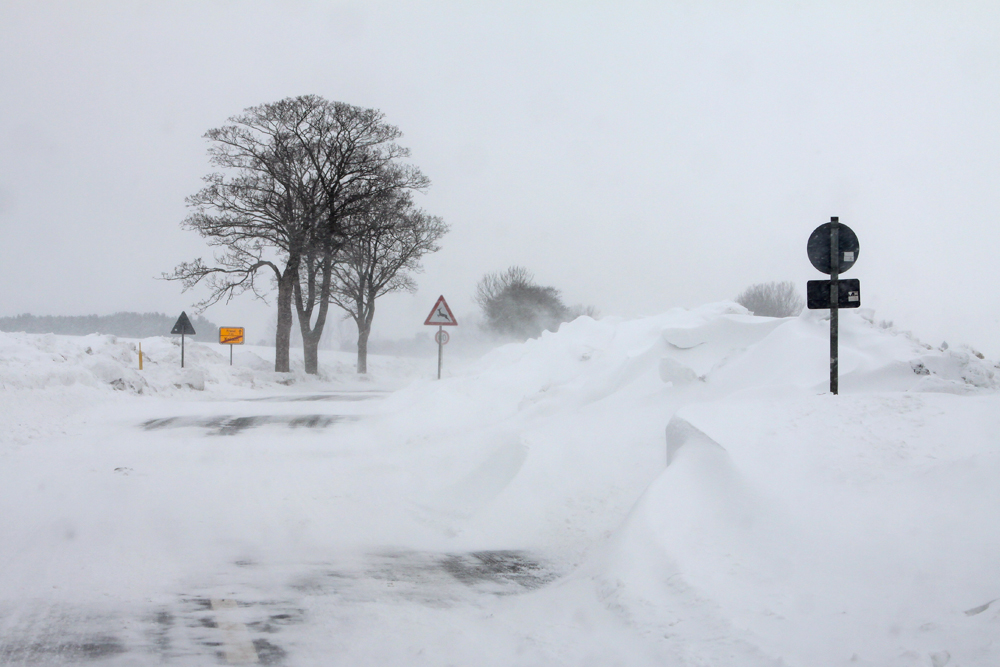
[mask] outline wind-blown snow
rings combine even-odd
[[[1000,523],[998,366],[969,348],[936,349],[873,323],[870,312],[841,312],[840,397],[828,395],[828,324],[817,311],[786,319],[756,317],[728,301],[637,320],[580,318],[539,339],[498,348],[472,364],[452,369],[446,355],[446,380],[431,380],[434,369],[385,358],[372,360],[374,381],[356,381],[349,354],[322,357],[322,379],[273,372],[265,350],[238,349],[234,366],[211,346],[188,343],[184,372],[175,340],[143,339],[146,368],[137,371],[137,342],[105,336],[72,337],[0,334],[0,398],[4,403],[0,502],[5,540],[0,549],[0,588],[8,601],[49,596],[54,584],[75,600],[101,589],[120,600],[157,599],[235,560],[271,566],[272,577],[297,563],[394,547],[450,553],[519,549],[539,554],[556,580],[530,593],[474,602],[475,613],[440,612],[446,629],[412,625],[398,604],[380,607],[381,623],[359,623],[337,646],[335,664],[465,664],[990,665],[1000,663],[994,636],[1000,617]],[[210,408],[231,415],[272,414],[275,423],[316,412],[317,404],[234,399],[289,398],[306,391],[391,388],[408,383],[383,400],[338,406],[347,420],[326,432],[299,432],[268,425],[228,440],[193,433],[193,427],[143,431],[140,450],[131,440],[144,420],[187,415],[193,425]],[[379,641],[387,632],[403,637],[411,650]],[[300,630],[299,644],[322,641]]]

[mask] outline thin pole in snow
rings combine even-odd
[[[831,217],[830,238],[830,309],[831,313],[830,336],[830,390],[833,395],[838,395],[839,373],[839,265],[840,258],[839,245],[839,217]]]
[[[439,326],[439,331],[436,337],[438,342],[438,364],[437,379],[440,380],[441,378],[442,361],[443,351],[443,336],[441,335],[443,331],[443,326]]]
[[[185,347],[184,346],[185,336],[183,332],[182,333],[182,344],[181,363],[181,367],[184,368],[184,351]]]

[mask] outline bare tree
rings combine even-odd
[[[521,266],[511,266],[504,272],[496,271],[484,275],[477,285],[474,299],[484,310],[490,302],[498,298],[506,288],[517,286],[528,286],[534,284],[534,276],[529,270]]]
[[[326,317],[332,258],[345,241],[344,222],[351,216],[363,213],[377,198],[393,191],[425,188],[429,182],[417,168],[397,162],[409,152],[393,142],[401,135],[399,129],[384,122],[383,113],[309,95],[253,107],[230,119],[231,125],[210,131],[204,136],[214,142],[209,151],[212,164],[227,171],[206,176],[207,186],[187,201],[196,211],[183,222],[185,227],[199,232],[211,245],[220,249],[212,264],[197,260],[180,264],[166,279],[182,281],[185,291],[202,282],[209,287],[209,296],[196,305],[200,310],[248,291],[263,299],[266,291],[259,283],[258,270],[269,269],[277,285],[276,371],[289,371],[289,349],[293,300],[302,326],[306,372],[317,373],[317,349]],[[305,262],[307,272],[320,271],[304,293],[300,288],[300,270]]]
[[[431,216],[414,207],[408,193],[396,191],[379,198],[371,208],[353,217],[348,241],[336,256],[330,267],[333,278],[329,300],[344,310],[354,321],[358,328],[357,351],[357,373],[367,373],[367,348],[378,297],[397,291],[413,291],[417,288],[412,274],[420,270],[420,260],[424,255],[439,250],[437,242],[449,229],[439,217]]]
[[[295,302],[302,335],[306,373],[318,373],[318,350],[334,288],[333,272],[339,254],[354,238],[379,202],[409,191],[426,189],[430,182],[416,167],[400,162],[409,156],[409,150],[394,143],[402,134],[398,128],[384,121],[384,114],[374,109],[365,109],[337,102],[323,104],[307,128],[296,128],[320,189],[319,205],[323,221],[315,230],[306,262],[300,266],[300,276],[295,285]]]
[[[316,202],[321,189],[300,138],[309,132],[312,117],[323,102],[320,98],[300,97],[249,108],[240,115],[230,118],[230,125],[208,131],[204,137],[213,142],[209,149],[210,163],[226,171],[205,176],[206,187],[186,200],[196,210],[181,225],[201,234],[211,246],[219,249],[211,265],[200,259],[179,264],[165,279],[181,281],[185,291],[201,283],[208,285],[209,295],[195,306],[199,312],[222,300],[228,301],[247,290],[263,300],[267,291],[260,285],[258,270],[268,269],[278,288],[275,371],[289,372],[289,352],[292,294],[302,256],[315,234],[321,217]]]
[[[806,302],[791,281],[760,283],[750,286],[736,297],[735,301],[748,309],[753,315],[772,317],[781,317],[798,316],[802,311]]]

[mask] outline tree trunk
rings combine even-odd
[[[319,264],[319,271],[322,277],[319,285],[316,284],[317,265],[314,257],[306,257],[306,281],[307,289],[303,292],[301,280],[296,280],[294,287],[295,305],[300,327],[303,343],[305,370],[307,374],[318,375],[318,346],[322,337],[328,312],[332,276],[331,271],[332,254],[328,250]],[[315,325],[311,325],[314,308],[319,303]]]
[[[367,373],[367,349],[369,336],[374,315],[374,308],[375,294],[370,290],[368,294],[368,299],[367,304],[361,297],[356,301],[359,317],[356,321],[359,329],[358,350],[358,373]]]
[[[290,372],[290,349],[291,331],[293,322],[292,311],[293,282],[297,279],[297,268],[294,272],[286,268],[285,274],[278,280],[277,317],[277,325],[275,335],[275,372]]]
[[[318,347],[321,337],[315,332],[307,333],[303,331],[303,350],[304,356],[305,372],[309,374],[318,374]]]
[[[297,254],[290,254],[285,266],[284,273],[278,276],[277,321],[275,336],[275,372],[290,372],[290,349],[291,331],[293,323],[292,306],[295,287],[297,283],[299,267],[301,256]]]
[[[367,356],[368,340],[370,332],[370,328],[365,328],[363,324],[359,326],[359,331],[357,349],[357,373],[362,374],[367,374]]]

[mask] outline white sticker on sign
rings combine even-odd
[[[851,302],[859,301],[859,293],[855,291],[851,291],[849,292],[848,293],[848,301]]]
[[[848,262],[852,262],[855,261],[855,254],[853,251],[849,252],[844,251],[843,256],[843,260]]]

